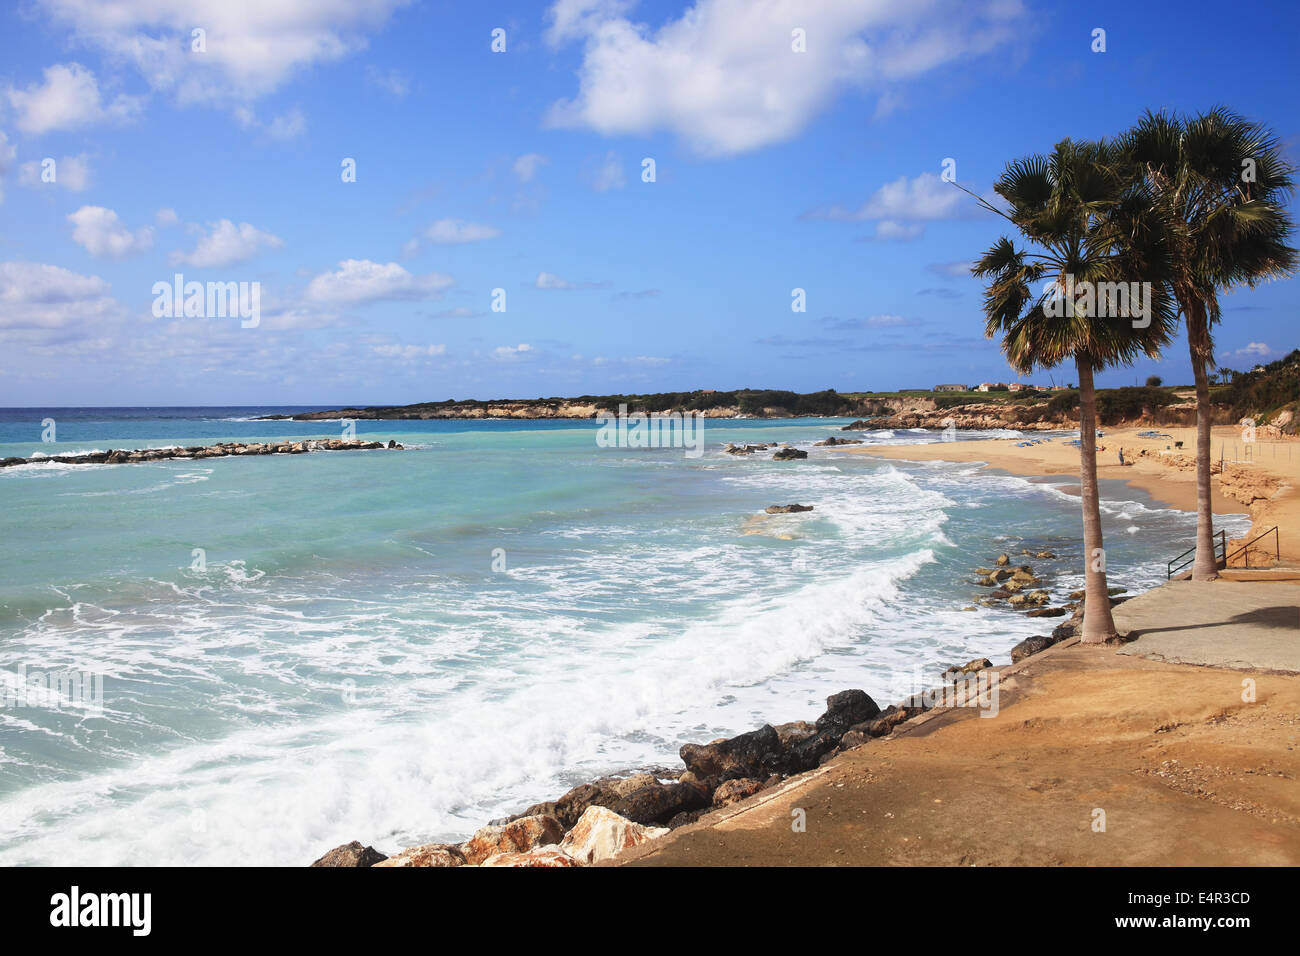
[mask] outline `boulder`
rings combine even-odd
[[[761,791],[764,787],[764,781],[751,778],[739,778],[726,781],[719,785],[713,795],[712,802],[714,807],[723,807],[743,800]]]
[[[864,440],[854,439],[845,439],[832,436],[821,441],[814,442],[814,446],[828,446],[847,445],[862,444]]]
[[[504,853],[524,853],[538,846],[557,843],[563,838],[564,828],[558,819],[552,816],[537,815],[519,818],[502,825],[490,825],[477,831],[461,848],[466,862],[472,865],[477,865],[492,856]]]
[[[314,867],[369,867],[384,861],[387,857],[370,846],[363,846],[359,841],[353,841],[330,850],[310,865]]]
[[[588,809],[593,806],[610,807],[620,799],[620,795],[614,789],[588,783],[578,785],[567,792],[555,802],[554,816],[558,819],[565,830],[571,829]]]
[[[646,772],[639,772],[624,778],[609,778],[598,781],[600,785],[612,791],[619,799],[641,788],[659,783],[658,778],[653,774]],[[608,806],[611,804],[599,804],[603,806]]]
[[[459,846],[448,844],[429,844],[406,849],[395,855],[375,864],[376,867],[434,867],[443,868],[466,865],[466,859]]]
[[[799,504],[790,504],[786,505],[773,505],[765,508],[765,513],[770,514],[776,514],[799,513],[813,511],[815,507]]]
[[[764,756],[782,751],[781,740],[776,730],[768,724],[761,728],[732,738],[701,745],[685,744],[678,751],[685,766],[700,779],[712,778],[725,779],[762,776]]]
[[[946,669],[941,677],[946,683],[964,675],[973,674],[993,666],[992,662],[986,658],[970,660],[966,665],[954,665]]]
[[[641,788],[620,799],[610,809],[615,813],[635,823],[648,825],[666,822],[680,812],[707,808],[710,801],[709,793],[703,788],[689,783],[657,784]]]
[[[582,866],[581,862],[575,859],[556,846],[542,846],[523,852],[508,852],[492,856],[482,862],[482,867],[534,867],[557,868]]]
[[[1065,607],[1053,608],[1039,607],[1031,610],[1026,613],[1026,617],[1055,617],[1064,616],[1068,611]]]
[[[1005,553],[998,555],[995,564],[999,567],[1003,567],[1009,564],[1010,556]]]
[[[807,451],[790,447],[778,449],[772,456],[773,460],[777,461],[807,459],[808,455]]]
[[[815,735],[817,731],[816,725],[807,721],[794,721],[778,725],[774,728],[777,733],[781,750],[786,750],[795,744]]]
[[[694,823],[703,815],[705,811],[697,809],[698,810],[683,811],[673,816],[665,825],[670,830],[674,830],[680,827]]]
[[[667,828],[653,828],[635,823],[602,806],[590,806],[560,843],[560,849],[581,863],[589,864],[612,858],[622,851],[660,837],[669,832]]]
[[[860,688],[842,691],[827,698],[827,711],[816,720],[816,727],[821,732],[828,732],[841,735],[853,725],[875,718],[881,711],[877,704]]]
[[[1022,641],[1012,648],[1010,655],[1013,664],[1049,648],[1056,642],[1049,636],[1032,636]]]

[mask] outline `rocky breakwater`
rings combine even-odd
[[[858,420],[841,427],[845,431],[857,431],[873,429],[925,429],[942,430],[950,427],[961,430],[987,430],[1010,429],[1025,431],[1048,431],[1071,427],[1069,420],[1043,419],[1044,409],[1032,406],[993,403],[964,405],[951,408],[905,410],[885,415]]]
[[[844,750],[890,734],[902,723],[930,708],[923,694],[882,710],[865,691],[851,688],[828,697],[826,711],[813,722],[799,721],[762,727],[734,737],[683,745],[678,752],[685,769],[637,773],[623,778],[604,778],[575,786],[557,799],[532,805],[516,815],[493,821],[461,844],[436,843],[407,848],[389,858],[357,840],[331,850],[311,865],[325,867],[583,866],[611,859],[623,850],[660,837],[713,811],[739,802],[822,765]]]
[[[12,457],[0,459],[0,468],[29,464],[50,463],[87,465],[98,464],[126,464],[178,459],[201,459],[232,456],[250,456],[309,453],[313,452],[388,449],[400,450],[404,447],[395,441],[388,442],[335,439],[312,439],[262,443],[230,442],[204,446],[198,446],[106,451],[81,454],[42,456],[28,458]]]

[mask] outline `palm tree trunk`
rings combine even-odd
[[[1097,471],[1096,431],[1097,427],[1096,406],[1092,364],[1086,357],[1076,356],[1079,383],[1081,444],[1080,470],[1085,568],[1085,601],[1081,643],[1103,643],[1117,635],[1109,601],[1102,536]]]
[[[1203,306],[1199,302],[1191,304],[1187,314],[1189,348],[1195,383],[1197,432],[1196,457],[1197,505],[1196,549],[1192,573],[1192,581],[1212,581],[1218,577],[1218,565],[1214,547],[1211,487],[1211,409],[1207,376],[1207,357],[1206,342],[1208,334]]]

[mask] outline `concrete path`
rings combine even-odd
[[[1119,653],[1161,661],[1236,669],[1255,669],[1300,673],[1300,582],[1221,580],[1207,583],[1175,581],[1132,598],[1113,609],[1116,625],[1121,633],[1138,634],[1138,639],[1120,648]]]

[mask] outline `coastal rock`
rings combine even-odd
[[[648,772],[639,772],[624,778],[609,778],[598,781],[599,785],[611,791],[619,798],[623,797],[641,788],[654,785],[660,782],[656,775]],[[600,804],[607,807],[612,804]]]
[[[330,850],[310,865],[314,867],[370,867],[388,859],[385,855],[377,851],[371,846],[363,846],[359,841],[353,841]]]
[[[801,773],[817,768],[826,756],[837,749],[844,731],[822,731],[796,744],[784,753],[770,755],[767,762],[767,769],[787,775]]]
[[[589,864],[612,858],[622,851],[669,833],[668,828],[651,828],[633,822],[604,807],[593,806],[588,808],[560,844],[560,849],[581,863]]]
[[[773,505],[765,508],[765,513],[770,514],[776,514],[799,513],[813,511],[815,507],[799,504],[790,504],[786,505]]]
[[[993,666],[992,662],[986,658],[970,660],[966,665],[953,665],[944,671],[942,678],[946,683],[962,675],[973,674]]]
[[[558,819],[565,830],[571,829],[589,808],[595,806],[610,807],[620,799],[620,794],[613,789],[591,784],[580,784],[567,792],[555,802],[554,816]],[[651,782],[655,782],[654,778],[647,774]]]
[[[443,868],[466,865],[466,859],[459,846],[450,844],[429,844],[406,849],[395,855],[375,864],[376,867],[430,867]]]
[[[1063,616],[1069,612],[1064,607],[1054,608],[1039,607],[1031,610],[1026,613],[1026,617],[1056,617]]]
[[[850,729],[849,733],[860,733],[872,738],[884,737],[891,733],[900,724],[922,713],[928,708],[919,699],[915,704],[902,706],[890,705],[875,719],[856,725]]]
[[[665,825],[667,829],[674,830],[682,826],[688,825],[696,822],[706,811],[698,809],[697,810],[683,811],[673,816]]]
[[[1003,567],[1009,564],[1010,556],[1004,553],[998,556],[995,562],[998,567]]]
[[[693,784],[692,783],[657,784],[642,788],[622,798],[610,808],[615,813],[635,823],[646,825],[658,824],[667,821],[680,812],[706,808],[711,798],[706,790]]]
[[[808,452],[803,450],[789,447],[778,449],[771,458],[776,461],[808,459]]]
[[[840,750],[846,750],[853,749],[862,745],[870,741],[871,737],[863,731],[851,730],[843,735],[840,742]]]
[[[816,725],[819,731],[841,735],[853,725],[875,718],[880,714],[881,710],[871,697],[858,688],[840,692],[827,698],[827,711],[817,719]]]
[[[555,846],[542,846],[523,852],[508,852],[495,855],[484,860],[481,865],[485,867],[519,867],[566,868],[582,866],[581,862]]]
[[[714,793],[712,801],[714,807],[723,807],[743,800],[761,791],[764,787],[764,781],[745,777],[726,781],[719,786]]]
[[[778,725],[774,728],[777,733],[781,750],[787,750],[794,745],[813,736],[818,732],[815,724],[807,721],[794,721]]]
[[[772,726],[765,724],[762,728],[728,739],[702,745],[686,744],[680,748],[679,755],[687,768],[700,779],[715,778],[724,779],[762,776],[764,757],[782,750],[780,736]]]
[[[564,829],[559,820],[551,816],[539,815],[519,818],[503,825],[490,825],[479,830],[461,846],[466,863],[477,865],[492,856],[504,853],[524,853],[538,846],[557,843],[563,838]]]
[[[298,454],[315,450],[367,450],[385,447],[381,442],[367,442],[356,440],[329,439],[306,442],[265,444],[232,442],[205,446],[176,447],[124,450],[109,449],[105,451],[74,455],[37,456],[32,458],[7,457],[0,460],[0,467],[49,462],[64,464],[128,464],[173,459],[202,459],[219,457],[262,454]]]
[[[1018,663],[1028,657],[1047,649],[1059,642],[1049,636],[1033,636],[1022,641],[1012,648],[1010,655],[1013,664]]]
[[[864,440],[856,439],[844,439],[832,436],[821,441],[814,442],[814,446],[827,446],[850,445],[862,444]]]

